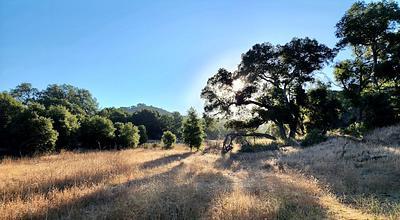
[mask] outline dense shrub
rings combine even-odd
[[[164,148],[169,149],[173,147],[173,145],[176,141],[176,137],[173,133],[169,131],[165,131],[162,136],[161,140],[164,146]]]
[[[115,129],[111,120],[97,115],[88,117],[83,120],[81,124],[80,131],[80,140],[82,144],[82,147],[87,148],[95,148],[102,149],[111,146],[112,139],[115,137],[114,133]]]
[[[116,130],[115,131],[115,141],[117,145],[117,146],[125,148],[128,147],[135,147],[138,145],[140,136],[139,137],[139,132],[138,128],[131,123],[132,122],[124,123],[117,122],[115,125]]]
[[[301,146],[305,147],[308,146],[314,145],[322,142],[327,140],[327,138],[325,134],[325,132],[315,129],[314,129],[309,132],[308,132],[304,138],[301,143]]]

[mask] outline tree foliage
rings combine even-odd
[[[187,119],[184,121],[183,126],[183,136],[184,142],[190,147],[191,151],[193,147],[197,149],[200,147],[204,139],[204,128],[202,124],[200,119],[198,117],[196,111],[192,108],[191,107],[188,111]]]
[[[78,88],[67,84],[59,85],[53,84],[48,86],[45,90],[41,91],[37,101],[47,107],[53,105],[60,105],[65,106],[68,110],[74,114],[87,114],[92,115],[96,113],[98,109],[98,104],[95,98],[91,94],[88,90]]]
[[[365,116],[365,120],[363,120],[364,126],[365,124],[366,129],[369,129],[391,125],[397,122],[395,110],[391,104],[389,95],[384,93],[368,93],[363,98],[363,105],[365,105],[365,110],[364,112]]]
[[[138,127],[140,139],[139,140],[139,144],[143,144],[147,142],[148,139],[146,127],[143,125],[139,125]]]
[[[146,128],[148,136],[149,139],[154,140],[160,140],[160,139],[162,135],[162,124],[161,122],[159,113],[157,112],[144,109],[138,112],[133,113],[129,120],[131,122],[136,125],[144,125]]]
[[[59,106],[50,106],[47,111],[47,115],[53,122],[53,128],[57,131],[59,135],[57,141],[57,150],[65,148],[70,150],[76,142],[76,138],[77,132],[79,128],[79,125],[77,117],[69,112],[66,107],[58,105]]]
[[[101,110],[98,114],[101,116],[105,117],[111,120],[113,123],[120,122],[124,123],[128,121],[128,113],[122,110],[123,109],[118,109],[114,107],[110,107],[112,108],[105,108]]]
[[[307,92],[307,105],[305,109],[307,119],[305,123],[306,128],[308,132],[314,130],[318,130],[324,134],[328,130],[339,126],[339,120],[341,109],[341,104],[339,100],[335,97],[334,93],[329,91],[327,85],[320,84],[317,88],[312,89]]]
[[[205,114],[203,115],[204,127],[204,131],[207,138],[208,139],[215,140],[219,140],[223,139],[226,135],[232,132],[231,129],[230,129],[225,126],[226,122],[226,120],[223,120],[208,116]]]
[[[139,131],[138,127],[134,126],[131,122],[125,123],[118,122],[114,124],[116,129],[115,132],[115,138],[116,144],[120,147],[125,148],[130,147],[134,148],[135,146],[136,148],[139,143],[139,137],[140,139]]]
[[[20,102],[16,100],[10,95],[7,93],[3,92],[1,93],[0,94],[0,148],[7,149],[9,149],[12,144],[14,144],[10,142],[12,141],[10,129],[11,125],[18,115],[24,110],[24,106]]]
[[[111,146],[112,139],[115,137],[114,133],[115,129],[111,120],[97,115],[93,116],[90,116],[84,119],[81,124],[80,131],[80,140],[83,147],[88,148],[95,148],[102,149]]]
[[[174,134],[170,131],[164,131],[162,136],[161,140],[164,145],[164,147],[168,149],[172,148],[174,143],[176,142],[176,138],[175,134]]]
[[[35,88],[32,87],[31,83],[22,83],[19,85],[15,87],[17,88],[15,88],[10,91],[10,95],[14,97],[16,99],[24,104],[28,104],[28,103],[36,101],[36,98],[37,100],[39,94],[39,90]]]
[[[182,135],[182,126],[183,116],[178,112],[173,112],[170,114],[166,114],[160,115],[161,127],[163,131],[170,131],[177,136],[178,139],[181,139]]]
[[[347,59],[337,63],[335,67],[335,78],[341,85],[346,96],[352,102],[352,107],[357,113],[354,117],[354,121],[370,123],[369,118],[378,118],[382,117],[382,111],[375,111],[378,106],[391,112],[390,108],[397,112],[397,119],[400,115],[400,31],[400,10],[398,4],[393,1],[381,1],[368,3],[360,2],[354,3],[337,24],[336,36],[340,39],[338,46],[343,47],[350,47],[353,51],[353,59]],[[378,105],[374,97],[379,97],[383,98],[382,102]],[[377,125],[380,123],[372,123]]]
[[[0,93],[0,130],[3,135],[6,131],[8,127],[13,120],[14,117],[22,111],[24,107],[23,106],[20,102],[16,100],[10,95],[7,93],[4,92]]]
[[[55,149],[56,143],[58,136],[58,132],[53,129],[52,120],[48,118],[39,115],[34,109],[29,108],[18,114],[9,127],[10,131],[10,146],[12,146],[11,152],[14,154],[25,155],[31,155],[36,153],[49,152],[53,151]]]

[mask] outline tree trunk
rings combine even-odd
[[[283,123],[277,123],[278,129],[279,127],[279,131],[280,137],[284,140],[288,139],[287,138],[285,129]]]
[[[375,85],[378,90],[379,92],[380,90],[380,88],[378,80],[376,75],[376,71],[378,60],[378,56],[377,52],[376,43],[373,45],[372,46],[371,50],[372,48],[373,64],[373,80]]]
[[[262,133],[250,133],[242,132],[238,132],[236,133],[230,133],[226,135],[223,143],[222,154],[224,154],[232,150],[233,146],[233,142],[236,138],[241,137],[249,137],[253,136],[254,138],[257,137],[261,137],[275,140],[277,139],[273,136],[268,134]]]
[[[290,127],[289,138],[293,138],[294,139],[296,134],[297,128],[296,124],[292,124]]]
[[[357,121],[361,122],[362,120],[363,107],[362,104],[363,106],[361,99],[361,95],[363,87],[362,86],[363,81],[362,78],[362,69],[361,69],[359,77],[359,87],[358,94],[359,102],[358,100],[359,104],[358,115],[358,119]]]

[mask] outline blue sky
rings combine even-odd
[[[274,1],[270,0],[256,1],[249,0],[233,1],[183,1],[85,0],[67,0],[63,1],[43,0],[39,1],[21,0],[0,0],[0,90],[8,90],[23,82],[29,82],[41,90],[51,83],[65,83],[90,90],[102,107],[115,106],[129,106],[139,103],[144,103],[183,113],[192,105],[201,111],[200,91],[205,85],[207,79],[221,67],[232,69],[240,62],[240,55],[256,43],[267,42],[283,44],[292,38],[308,36],[333,47],[337,41],[334,34],[336,23],[354,1],[321,1],[313,0],[294,1],[286,0]],[[328,68],[324,71],[330,76],[332,70]]]

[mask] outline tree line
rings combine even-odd
[[[31,155],[46,152],[59,151],[63,149],[72,150],[77,148],[94,149],[119,149],[138,146],[150,140],[164,140],[165,147],[170,147],[177,140],[187,143],[192,148],[198,148],[205,137],[204,132],[205,123],[198,116],[194,109],[190,108],[186,121],[179,112],[162,115],[158,112],[145,109],[137,112],[131,113],[113,107],[109,108],[99,109],[97,101],[88,90],[82,89],[67,84],[59,85],[54,84],[41,91],[35,88],[29,83],[23,83],[8,92],[0,92],[0,154],[21,155]]]
[[[262,126],[268,124],[272,126],[279,137],[284,140],[289,141],[306,134],[316,134],[324,135],[328,130],[340,128],[346,131],[362,132],[369,129],[394,124],[400,120],[400,10],[398,4],[394,1],[384,1],[367,3],[359,1],[353,4],[338,22],[336,28],[337,46],[331,48],[311,38],[294,38],[288,43],[281,45],[274,45],[270,43],[257,44],[241,56],[241,61],[236,70],[231,71],[221,68],[208,81],[200,96],[206,101],[204,111],[211,117],[225,118],[229,121],[228,125],[234,129],[249,130],[258,129]],[[316,80],[315,74],[331,63],[338,53],[344,49],[352,50],[352,57],[334,63],[334,72],[335,82],[323,82]],[[332,90],[331,83],[342,89],[340,91]]]

